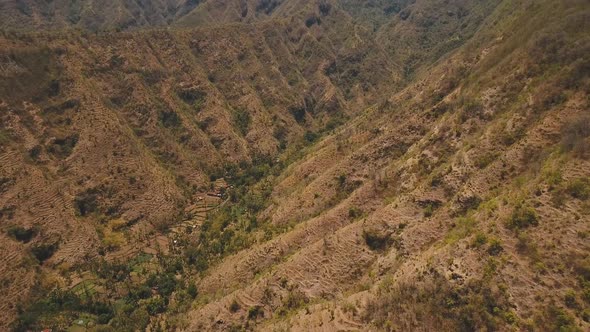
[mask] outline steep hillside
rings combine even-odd
[[[588,253],[590,169],[588,149],[590,137],[589,90],[589,5],[584,2],[514,2],[504,1],[465,47],[418,78],[417,82],[380,105],[364,110],[363,114],[311,148],[304,159],[292,165],[275,179],[270,206],[258,215],[279,227],[286,224],[288,231],[227,258],[208,272],[198,284],[202,299],[187,319],[179,318],[183,330],[385,330],[404,331],[507,330],[580,331],[588,329]]]
[[[68,30],[43,33],[4,31],[0,39],[0,329],[19,331],[84,327],[96,331],[171,330],[302,330],[470,331],[475,330],[586,330],[590,328],[589,270],[590,194],[590,121],[588,93],[590,89],[590,6],[583,0],[510,1],[420,0],[365,1],[337,0],[229,1],[120,1],[94,11],[94,1],[30,1],[0,2],[3,15],[27,5],[29,15],[5,22],[12,28],[27,20],[37,27],[102,29],[170,25],[167,29],[94,33]],[[72,3],[78,4],[79,22],[65,22]]]
[[[54,267],[64,263],[77,264],[88,256],[93,257],[101,250],[117,250],[134,243],[147,234],[180,221],[184,207],[199,193],[208,191],[210,177],[220,172],[226,164],[264,163],[289,144],[304,141],[304,134],[314,135],[331,123],[337,124],[348,112],[340,93],[311,61],[299,67],[294,58],[275,56],[275,52],[293,53],[285,43],[268,46],[267,38],[282,38],[269,29],[222,29],[206,31],[206,39],[200,30],[184,33],[155,32],[147,34],[88,36],[83,35],[39,36],[3,40],[3,79],[0,87],[2,97],[2,216],[5,230],[13,226],[35,231],[35,236],[27,244],[5,238],[3,252],[19,253],[16,258],[8,254],[5,269],[16,268],[27,254],[18,248],[55,247],[55,254],[45,264]],[[25,289],[31,290],[29,286],[8,285],[5,305],[16,305],[10,300]],[[103,229],[115,221],[124,225],[110,238]],[[36,275],[35,264],[25,264],[24,269]],[[232,40],[223,38],[229,33],[236,37]],[[5,271],[4,275],[9,281],[13,274]],[[291,71],[282,75],[280,67]]]

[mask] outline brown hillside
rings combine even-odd
[[[92,12],[94,1],[0,1],[0,11],[9,17],[0,36],[0,306],[0,328],[18,331],[79,328],[95,331],[173,330],[215,331],[582,331],[590,329],[590,148],[589,80],[590,8],[586,1],[340,0],[228,1],[119,1]],[[72,28],[96,30],[164,26],[168,28],[96,33]],[[79,22],[67,21],[76,2]],[[32,27],[50,27],[53,32],[24,32]]]

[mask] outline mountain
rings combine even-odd
[[[43,30],[48,29],[53,30],[73,27],[92,30],[119,29],[125,29],[149,26],[164,26],[189,12],[199,4],[199,0],[117,0],[113,1],[61,0],[1,0],[0,5],[0,15],[1,19],[0,28],[20,30]]]
[[[590,124],[589,103],[590,6],[586,1],[330,0],[114,1],[106,5],[92,1],[30,1],[1,1],[0,66],[0,317],[0,329],[27,330],[86,328],[97,331],[170,330],[269,331],[352,330],[399,331],[514,330],[581,331],[590,328],[589,270],[590,194]]]

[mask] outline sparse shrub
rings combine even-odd
[[[14,216],[15,206],[6,206],[8,207],[4,207],[0,208],[0,220],[4,219],[5,217],[9,219],[13,219]]]
[[[381,251],[386,249],[392,242],[390,235],[381,233],[371,230],[363,230],[363,237],[367,245],[371,250],[376,251]]]
[[[84,300],[73,292],[56,289],[52,291],[46,296],[39,300],[20,312],[18,318],[11,326],[13,331],[34,331],[41,330],[47,326],[47,317],[65,317],[71,321],[76,317],[71,315],[80,312],[85,312],[97,316],[103,322],[109,322],[114,315],[111,305],[95,300]]]
[[[342,174],[337,177],[338,188],[342,188],[344,187],[346,183],[347,177],[345,174]]]
[[[35,146],[29,150],[29,156],[33,161],[37,161],[42,151],[42,147],[39,145],[37,145]]]
[[[492,153],[486,153],[476,158],[475,162],[476,168],[477,166],[480,170],[486,167],[491,163],[497,158],[498,154],[496,153],[490,152]]]
[[[576,308],[578,305],[576,298],[577,297],[575,291],[571,289],[567,291],[564,297],[564,301],[567,307],[572,308]]]
[[[176,112],[172,111],[160,111],[159,115],[159,119],[162,125],[166,128],[177,128],[181,126],[182,122],[180,118]]]
[[[315,142],[318,138],[319,136],[318,134],[308,130],[308,131],[305,132],[304,139],[307,141],[305,142],[311,143]]]
[[[191,282],[187,288],[187,294],[193,299],[195,299],[198,295],[198,290],[195,284]]]
[[[459,204],[459,207],[456,213],[458,215],[464,215],[471,210],[477,209],[483,200],[478,196],[474,195],[470,195],[470,196],[462,198],[457,199],[457,203]]]
[[[146,281],[146,285],[153,288],[157,288],[158,292],[162,297],[167,298],[173,293],[176,288],[178,284],[175,278],[175,273],[163,273],[159,274],[151,274]]]
[[[558,170],[549,170],[545,172],[544,173],[545,182],[551,187],[549,188],[554,188],[558,186],[562,183],[563,179],[561,170],[557,169]]]
[[[10,142],[11,136],[10,132],[8,130],[1,128],[0,129],[0,146],[4,146],[8,144]]]
[[[491,239],[489,245],[488,250],[487,250],[490,255],[495,256],[499,255],[503,250],[503,248],[500,241],[499,240],[494,238],[495,239]]]
[[[154,297],[147,301],[147,303],[146,308],[150,315],[156,315],[162,313],[166,310],[166,305],[164,299],[161,297]]]
[[[48,152],[53,154],[61,158],[65,158],[69,156],[72,152],[78,141],[79,137],[76,133],[73,135],[62,138],[55,139],[52,143],[47,149]]]
[[[289,111],[293,116],[296,121],[301,124],[304,122],[305,122],[306,112],[305,108],[301,106],[294,106],[289,108]]]
[[[33,11],[25,1],[16,1],[15,5],[18,10],[23,14],[27,16],[31,16],[33,13]]]
[[[255,9],[258,12],[263,12],[268,15],[269,14],[280,4],[277,0],[260,0]]]
[[[571,316],[564,310],[555,306],[556,305],[551,305],[547,308],[546,315],[546,319],[545,321],[546,325],[539,325],[538,327],[543,326],[543,330],[553,331],[558,332],[574,332],[581,331],[576,325],[575,319]]]
[[[312,26],[316,24],[321,24],[321,19],[314,14],[305,19],[305,23],[306,27],[310,28]]]
[[[444,174],[440,173],[436,173],[432,178],[430,181],[431,188],[432,187],[437,187],[443,184],[444,176]]]
[[[58,244],[57,243],[53,243],[51,244],[41,244],[31,248],[31,251],[35,258],[41,263],[42,263],[51,257],[52,257],[55,252],[58,248]]]
[[[531,207],[523,205],[518,205],[514,210],[510,219],[507,224],[508,228],[515,230],[518,229],[522,229],[527,228],[531,226],[538,226],[538,216],[535,210]]]
[[[578,178],[569,183],[566,189],[567,193],[568,193],[573,197],[582,200],[587,200],[590,196],[590,178]]]
[[[548,84],[543,85],[535,95],[533,99],[533,106],[536,112],[540,112],[551,108],[559,105],[565,102],[567,98],[562,88],[553,84],[548,83]]]
[[[31,228],[27,229],[23,227],[19,226],[12,226],[7,229],[7,234],[17,240],[24,243],[28,243],[36,233],[35,229]]]
[[[355,207],[351,207],[348,214],[349,218],[354,219],[360,218],[363,214],[363,210],[359,208]]]
[[[564,188],[560,188],[556,190],[554,190],[550,193],[552,194],[551,201],[555,207],[562,207],[567,199],[567,195],[563,189]]]
[[[296,290],[291,290],[288,294],[287,298],[284,300],[283,305],[287,310],[292,310],[297,309],[303,306],[309,302],[308,298],[305,295],[305,294],[300,291]]]
[[[506,146],[511,146],[525,136],[525,132],[524,128],[519,128],[511,131],[507,130],[506,129],[501,132],[500,137],[500,141]]]
[[[424,211],[424,217],[428,218],[432,216],[433,215],[435,210],[439,207],[439,204],[433,203],[429,203],[425,206]]]
[[[206,93],[200,90],[196,89],[192,89],[182,90],[177,92],[177,94],[181,100],[190,105],[202,104],[204,101],[207,95]]]
[[[588,138],[590,137],[590,116],[584,115],[575,119],[563,127],[562,132],[562,137],[561,146],[563,151],[568,152],[573,152],[574,156],[581,158],[588,158],[590,155],[590,143]]]
[[[462,104],[463,108],[460,114],[460,122],[462,123],[472,118],[481,118],[483,115],[484,108],[482,104],[477,100],[461,100],[460,103]]]
[[[542,65],[560,63],[563,59],[563,55],[566,48],[564,47],[567,39],[563,32],[552,32],[542,31],[532,40],[532,44],[530,47],[530,55],[533,60]]]
[[[142,76],[145,82],[149,85],[154,85],[162,81],[167,77],[166,72],[156,69],[154,70],[143,70],[139,72]]]
[[[52,80],[49,84],[47,91],[48,96],[51,97],[55,97],[59,95],[61,89],[61,85],[59,81],[60,80]]]
[[[486,244],[488,240],[486,235],[484,233],[478,232],[475,237],[472,244],[475,247],[480,247]]]
[[[250,127],[251,121],[251,117],[249,113],[247,111],[243,110],[239,110],[239,111],[234,112],[234,122],[240,133],[244,136],[248,133]]]
[[[230,305],[229,308],[230,312],[235,313],[239,310],[240,310],[240,306],[238,302],[237,302],[235,298]]]
[[[258,317],[263,316],[264,312],[263,312],[261,307],[259,306],[253,306],[248,309],[248,319],[252,320],[256,320]]]
[[[285,149],[287,145],[288,131],[286,127],[284,125],[280,124],[281,125],[278,125],[274,128],[273,135],[275,138],[279,143],[281,147],[281,149]]]
[[[151,294],[151,289],[145,285],[141,285],[137,287],[135,287],[130,289],[128,294],[127,297],[130,301],[136,302],[141,299],[147,299],[151,297],[152,293]]]
[[[323,16],[327,16],[330,12],[332,7],[330,3],[324,0],[325,1],[320,2],[318,6],[319,8],[320,14]]]
[[[527,256],[534,262],[540,262],[540,256],[536,244],[532,240],[528,234],[522,233],[517,234],[518,240],[516,247],[519,253]]]
[[[489,281],[471,281],[461,286],[453,285],[441,275],[435,272],[433,277],[420,282],[399,284],[382,290],[381,294],[369,303],[362,317],[365,322],[370,322],[380,328],[386,328],[392,322],[396,322],[396,328],[402,331],[424,330],[429,331],[484,331],[504,330],[501,324],[506,324],[506,315],[510,310],[507,296],[498,288],[492,287]],[[398,318],[417,314],[422,318],[418,321],[401,319]]]
[[[544,262],[538,261],[533,264],[533,270],[538,273],[545,274],[547,271],[547,266],[543,263]]]
[[[462,217],[456,218],[452,224],[451,223],[451,228],[447,234],[445,240],[448,243],[454,243],[461,239],[462,239],[468,236],[472,233],[474,229],[477,224],[477,220],[471,216],[466,217]]]
[[[98,209],[98,190],[94,189],[90,189],[77,195],[74,201],[75,206],[79,215],[83,217],[88,215],[94,212]]]

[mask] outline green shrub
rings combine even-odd
[[[164,299],[161,297],[154,297],[147,302],[147,306],[146,307],[148,312],[152,315],[156,315],[165,311],[166,309],[166,305]]]
[[[475,195],[471,196],[469,196],[462,199],[457,199],[457,204],[458,202],[459,207],[456,212],[455,215],[459,216],[464,215],[468,212],[472,210],[477,209],[482,202],[482,200],[479,196]]]
[[[527,228],[531,226],[538,226],[538,216],[535,210],[529,206],[519,205],[514,210],[510,219],[507,224],[508,228],[513,229],[522,229]]]
[[[478,232],[475,237],[472,244],[475,247],[480,247],[486,244],[488,240],[486,235],[482,233]]]
[[[98,317],[99,323],[108,322],[113,318],[114,314],[111,306],[105,303],[94,300],[83,300],[73,292],[56,289],[52,291],[46,296],[34,303],[20,312],[18,317],[11,327],[15,331],[22,331],[41,330],[51,324],[46,321],[58,316],[61,320],[63,316],[71,321],[80,315],[75,313],[88,313]]]
[[[297,123],[301,124],[305,122],[306,112],[306,111],[304,107],[296,106],[290,108],[289,111],[293,116]]]
[[[42,263],[51,257],[52,257],[55,252],[58,248],[58,244],[56,243],[52,243],[54,244],[41,244],[31,248],[31,252],[40,263]]]
[[[189,296],[193,299],[195,299],[198,295],[198,290],[195,284],[191,282],[187,288],[187,292]]]
[[[432,204],[428,204],[424,209],[424,217],[428,218],[432,216],[434,212],[434,208]]]
[[[309,300],[301,291],[295,290],[290,290],[287,296],[283,301],[283,305],[278,312],[279,315],[283,316],[291,311],[296,310],[302,307],[307,304]]]
[[[455,219],[451,225],[451,229],[447,233],[445,237],[445,242],[450,244],[455,243],[460,240],[472,234],[478,222],[476,219],[471,216],[467,217],[460,217]]]
[[[181,100],[190,105],[193,105],[197,111],[200,110],[200,107],[204,102],[207,95],[205,92],[195,89],[192,89],[188,90],[182,90],[177,92],[177,94]]]
[[[345,174],[342,174],[337,177],[338,188],[343,188],[345,186],[347,178]]]
[[[177,281],[175,278],[175,273],[163,273],[161,274],[153,274],[149,276],[146,282],[147,285],[152,288],[157,288],[159,294],[166,298],[167,298],[173,293],[177,286]]]
[[[480,156],[476,158],[475,162],[476,168],[477,166],[480,170],[486,167],[490,164],[497,158],[498,154],[496,153],[487,153],[485,154]]]
[[[180,127],[182,123],[181,119],[176,112],[172,111],[160,111],[159,115],[159,119],[162,125],[166,128],[176,128]]]
[[[265,313],[261,310],[263,309],[259,306],[253,306],[255,307],[250,307],[248,310],[248,319],[251,319],[256,320],[258,317],[263,315]]]
[[[32,238],[35,235],[36,231],[32,228],[27,229],[23,227],[19,226],[12,226],[7,229],[7,234],[17,240],[24,243],[28,243]]]
[[[572,308],[576,308],[578,305],[576,298],[577,297],[575,291],[571,289],[567,291],[564,297],[564,301],[567,307]]]
[[[360,218],[363,214],[364,213],[362,209],[355,207],[351,207],[348,214],[349,218],[354,219]]]
[[[546,319],[548,324],[543,326],[543,330],[561,332],[576,332],[581,331],[576,325],[575,318],[571,316],[564,310],[555,306],[556,305],[550,305],[547,309],[546,315],[547,315]]]
[[[308,130],[308,132],[307,130],[304,136],[305,141],[306,139],[306,142],[311,143],[315,142],[318,138],[319,136],[318,134]]]
[[[391,287],[384,288],[379,296],[369,301],[362,319],[375,325],[381,330],[385,330],[391,322],[396,322],[397,331],[410,331],[421,329],[428,331],[499,331],[509,330],[500,325],[510,310],[509,302],[507,296],[487,281],[472,280],[463,285],[453,285],[443,276],[435,272],[419,281],[415,281],[411,283],[398,283]],[[401,320],[397,318],[410,316],[420,314],[420,320],[415,322],[411,320]]]
[[[490,240],[490,243],[487,251],[488,251],[489,254],[493,256],[497,256],[499,254],[503,251],[503,248],[500,241],[499,240],[494,238],[495,239]]]
[[[590,196],[590,178],[579,178],[569,183],[566,189],[569,194],[573,197],[582,200],[587,200]]]
[[[251,123],[251,118],[250,114],[246,111],[244,110],[240,110],[235,112],[234,113],[234,121],[235,125],[238,129],[242,136],[245,136],[249,131]]]

